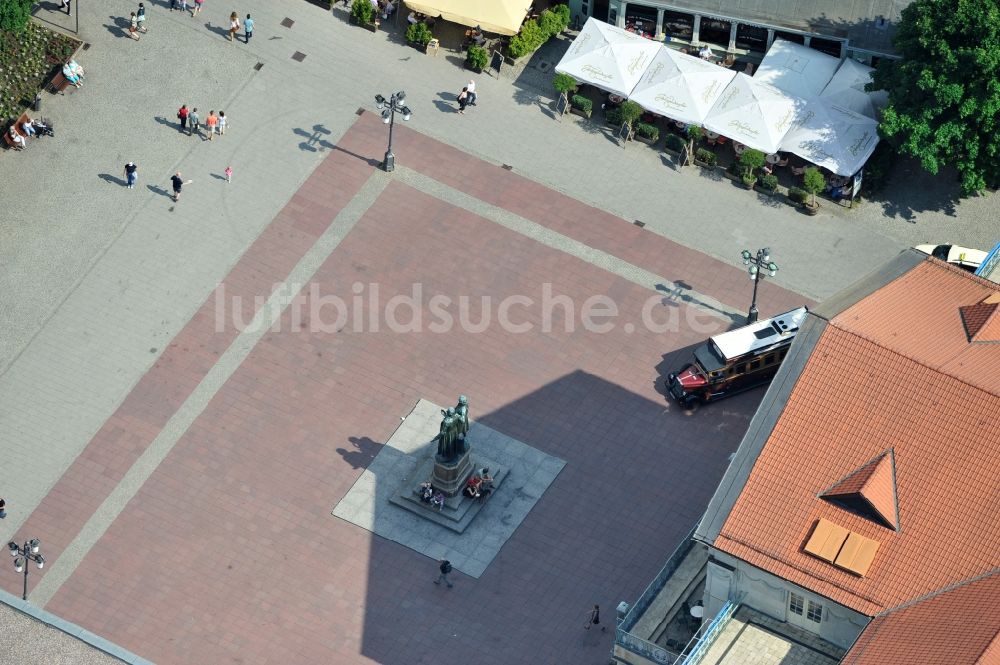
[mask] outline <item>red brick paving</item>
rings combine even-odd
[[[418,663],[478,658],[484,648],[513,662],[573,663],[604,661],[612,637],[582,632],[583,614],[591,602],[602,602],[609,622],[618,599],[634,600],[703,509],[761,394],[750,392],[691,415],[666,404],[654,385],[659,373],[671,370],[703,336],[685,329],[674,334],[565,332],[506,334],[495,325],[479,335],[461,332],[413,334],[284,332],[267,335],[217,395],[46,608],[157,662]],[[479,581],[459,576],[454,590],[432,587],[433,561],[330,516],[329,512],[419,397],[450,403],[458,392],[469,393],[475,418],[569,463]],[[624,320],[633,320],[651,292],[402,185],[392,184],[316,275],[325,292],[349,296],[352,282],[379,281],[383,301],[421,281],[427,298],[433,293],[537,296],[542,281],[579,303],[592,294],[613,293]],[[32,515],[24,530],[42,538],[52,562],[233,338],[215,333],[209,300]],[[444,182],[730,303],[724,285],[739,276],[739,302],[747,296],[743,273],[420,136],[405,130],[398,135],[400,154],[422,154],[418,169]],[[365,115],[331,154],[226,279],[227,290],[250,300],[281,279],[371,172],[371,165],[349,154],[378,156],[384,140],[382,125]],[[761,310],[803,300],[767,284]]]

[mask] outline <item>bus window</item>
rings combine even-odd
[[[735,372],[738,374],[742,374],[746,372],[746,363],[741,363],[735,367]]]
[[[773,364],[775,362],[775,358],[774,354],[769,354],[764,358],[764,362],[765,366]]]
[[[783,349],[782,351],[781,349],[779,356],[779,360],[783,360],[785,357],[787,353],[787,349]]]
[[[758,359],[751,362],[749,367],[750,371],[754,371],[760,368],[761,364],[761,361],[762,360]]]

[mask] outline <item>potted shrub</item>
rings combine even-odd
[[[592,113],[592,101],[587,97],[580,95],[572,95],[570,100],[571,106],[571,112],[586,118],[590,118]]]
[[[621,114],[622,122],[627,123],[630,128],[634,127],[637,120],[643,115],[643,108],[637,103],[627,99],[619,108]]]
[[[374,19],[374,7],[369,0],[354,0],[351,6],[350,17],[352,22],[367,28],[373,31],[377,29]]]
[[[744,185],[748,189],[752,189],[757,180],[756,171],[765,165],[765,154],[761,151],[749,148],[743,151],[739,158],[739,163],[742,170],[741,179]]]
[[[773,195],[777,190],[779,182],[777,176],[772,174],[766,174],[760,178],[759,186],[759,190],[768,195]]]
[[[488,54],[485,48],[474,44],[468,47],[466,61],[466,67],[477,73],[481,73],[486,67],[488,63]]]
[[[569,95],[576,92],[578,88],[578,84],[572,76],[564,73],[557,73],[553,78],[553,86],[557,92]]]
[[[697,125],[688,125],[685,129],[685,134],[687,135],[689,142],[688,150],[690,154],[696,154],[695,147],[700,140],[704,137],[704,132],[703,128]]]
[[[655,125],[647,123],[637,122],[635,126],[635,135],[636,139],[646,144],[653,145],[659,139],[659,128]]]
[[[533,52],[547,40],[548,36],[544,33],[536,20],[528,20],[523,23],[521,30],[518,34],[512,37],[508,48],[508,52],[511,58],[516,59],[523,57]]]
[[[624,122],[621,112],[620,107],[614,107],[605,110],[605,122],[617,128]]]
[[[679,157],[682,150],[684,150],[686,143],[681,137],[673,133],[668,133],[665,140],[664,151],[671,153],[674,157]]]
[[[804,190],[797,187],[791,187],[788,192],[787,197],[792,204],[797,206],[806,204],[809,194]]]
[[[420,22],[409,25],[406,31],[406,40],[412,45],[419,50],[426,51],[426,47],[433,37],[429,28],[425,23]]]
[[[714,152],[705,148],[698,148],[695,153],[695,163],[700,166],[707,168],[714,168],[717,162],[717,157]]]
[[[816,167],[810,167],[804,170],[803,179],[803,189],[809,194],[809,198],[805,203],[805,209],[808,214],[812,216],[818,213],[819,206],[815,198],[817,194],[825,189],[826,185],[825,179]]]

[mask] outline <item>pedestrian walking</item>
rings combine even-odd
[[[201,138],[200,122],[200,118],[197,111],[197,108],[193,108],[190,114],[189,123],[190,128],[189,135],[197,134]]]
[[[457,99],[459,106],[459,113],[464,115],[464,111],[468,103],[468,89],[463,86],[463,90],[459,94]]]
[[[124,173],[127,183],[127,188],[132,189],[136,183],[138,170],[137,166],[134,162],[130,161],[125,164]]]
[[[178,0],[171,0],[170,5],[170,11],[172,12],[176,9],[178,4]]]
[[[476,89],[476,84],[474,80],[470,79],[466,86],[468,92],[469,100],[469,105],[474,106],[476,105],[477,98]]]
[[[187,12],[189,8],[188,5],[188,0],[179,0],[180,4],[180,10],[183,12]]]
[[[177,115],[178,120],[179,118],[180,124],[179,130],[182,134],[186,129],[189,116],[189,111],[185,103],[178,111]]]
[[[71,0],[61,0],[60,5],[60,9],[65,9],[67,15],[71,15]]]
[[[183,181],[180,171],[174,174],[171,178],[171,180],[173,191],[173,199],[175,202],[179,200],[183,185],[192,183],[192,180]]]
[[[254,21],[248,13],[244,22],[245,39],[245,43],[248,44],[253,33]]]
[[[231,181],[233,170],[231,166],[227,166],[224,172],[227,182],[231,183]]]
[[[2,498],[0,498],[0,519],[2,519],[6,517],[5,506],[5,500]]]
[[[138,27],[138,31],[145,34],[147,30],[145,23],[146,19],[146,14],[144,4],[140,1],[136,15]]]
[[[132,12],[130,18],[130,25],[128,31],[131,38],[137,41],[139,40],[137,14],[134,12]]]
[[[238,16],[235,11],[231,13],[230,19],[229,38],[232,44],[236,42],[235,38],[240,28],[240,22]]]
[[[448,574],[452,572],[452,565],[447,559],[439,561],[439,569],[440,573],[438,578],[434,582],[434,584],[439,585],[443,580],[446,584],[450,589],[453,585],[448,579]]]
[[[218,117],[214,114],[214,110],[210,110],[210,112],[206,120],[206,124],[208,135],[208,140],[212,141],[218,124]]]
[[[200,13],[204,0],[194,0],[194,9],[191,15],[193,17]]]
[[[595,604],[592,609],[587,612],[587,621],[584,627],[588,631],[592,626],[596,626],[600,624],[600,610],[599,605]],[[602,632],[605,632],[606,628],[607,627],[601,626]]]
[[[218,118],[218,128],[220,136],[224,135],[227,128],[228,122],[224,111],[220,111]]]

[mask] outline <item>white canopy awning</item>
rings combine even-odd
[[[833,77],[823,90],[820,96],[839,106],[850,109],[858,113],[877,119],[880,110],[887,105],[888,97],[887,91],[865,92],[865,86],[872,81],[871,75],[874,69],[848,58],[843,61]]]
[[[672,119],[691,124],[701,124],[713,106],[735,75],[733,71],[661,45],[645,73],[629,97],[649,111]]]
[[[808,105],[799,123],[786,135],[781,144],[781,150],[791,152],[815,164],[826,168],[838,175],[849,176],[861,169],[874,150],[879,140],[876,120],[846,108],[833,104],[828,99],[816,98]]]
[[[795,97],[809,99],[818,96],[834,75],[840,64],[839,59],[811,48],[782,39],[776,39],[768,51],[754,75],[754,80],[771,85]]]
[[[590,17],[559,63],[555,67],[556,71],[570,75],[578,81],[590,84],[620,96],[628,96],[639,81],[661,45],[657,42],[642,37]]]
[[[805,105],[804,101],[795,98],[774,87],[759,82],[743,73],[738,73],[723,92],[703,123],[707,129],[738,141],[752,148],[769,153],[776,153],[784,136],[797,121]]]

